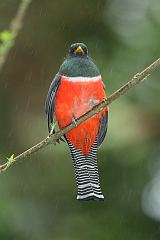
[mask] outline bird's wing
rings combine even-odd
[[[45,111],[48,116],[48,129],[50,133],[51,129],[51,124],[53,123],[53,119],[55,108],[55,99],[56,93],[60,84],[61,78],[61,76],[57,74],[51,83],[46,99],[45,106]]]
[[[105,115],[102,116],[101,119],[99,130],[98,135],[98,146],[99,148],[102,143],[105,137],[107,132],[108,118],[108,111],[106,111]]]

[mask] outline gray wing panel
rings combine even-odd
[[[45,106],[45,111],[48,116],[48,129],[50,133],[51,128],[52,127],[50,127],[53,122],[53,117],[55,109],[55,99],[56,93],[60,84],[61,78],[61,76],[57,74],[51,83],[46,99]]]
[[[108,120],[108,112],[107,110],[104,116],[102,116],[99,129],[98,136],[98,147],[100,147],[100,146],[104,140],[105,137],[107,132]]]

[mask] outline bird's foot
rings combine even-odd
[[[61,137],[54,142],[53,144],[56,145],[58,143],[59,145],[62,140],[62,142],[66,142],[63,136]],[[50,132],[48,137],[49,137],[54,134],[55,134],[55,131],[51,132],[53,133]]]
[[[55,120],[54,122],[50,124],[50,128],[49,137],[54,134],[56,133],[55,128],[57,124],[57,123]],[[65,142],[65,139],[62,137],[64,136],[61,137],[54,142],[54,145],[56,145],[56,143],[60,144],[60,140],[61,141]]]
[[[78,126],[77,123],[76,119],[73,115],[72,120],[72,122],[76,128]]]
[[[64,136],[61,137],[57,140],[60,145],[60,141],[65,142],[66,142]]]
[[[64,138],[63,140],[63,137],[61,137],[52,143],[55,145],[58,143],[59,144],[62,142],[60,141],[65,142],[66,142]],[[49,135],[48,137],[49,139],[51,135]]]

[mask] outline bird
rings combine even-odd
[[[70,124],[75,123],[74,128],[64,135],[65,141],[68,144],[73,162],[77,187],[77,200],[93,200],[100,201],[105,199],[101,189],[97,161],[97,151],[106,136],[108,124],[108,106],[100,112],[78,125],[76,123],[76,119],[80,117],[90,110],[104,99],[107,99],[104,84],[100,72],[98,68],[88,54],[88,47],[83,43],[74,43],[69,47],[67,55],[50,85],[45,104],[45,111],[48,117],[48,127],[49,133],[56,131],[53,128],[55,122],[58,123],[59,129],[61,129]]]

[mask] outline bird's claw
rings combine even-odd
[[[57,143],[60,144],[62,140],[63,143],[64,142],[66,141],[62,138],[64,137],[61,137],[55,141],[54,144],[55,146]]]
[[[63,142],[67,142],[64,140],[66,139],[62,137],[64,136],[60,137],[60,139],[59,140]]]
[[[72,120],[72,122],[76,128],[78,126],[77,123],[76,119],[73,115]]]
[[[56,143],[60,144],[62,142],[60,141],[65,142],[66,142],[64,138],[63,140],[63,137],[60,137],[60,138],[56,140],[53,144],[56,145]],[[49,137],[56,132],[54,130],[51,134],[51,131],[49,135],[48,137]]]

